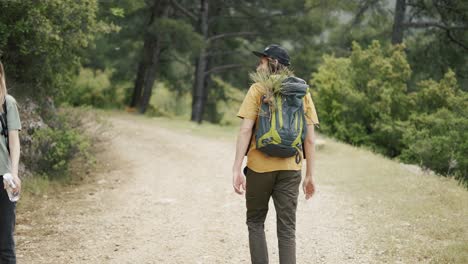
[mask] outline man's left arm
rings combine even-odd
[[[258,85],[253,84],[249,89],[241,105],[237,116],[243,119],[241,125],[238,135],[236,147],[236,153],[232,171],[233,173],[233,187],[236,193],[243,194],[246,189],[246,180],[242,172],[242,163],[246,154],[248,150],[249,143],[252,138],[253,128],[258,115],[259,107],[260,93]]]
[[[304,144],[304,149],[306,160],[306,175],[304,179],[303,186],[304,193],[307,199],[311,198],[315,192],[314,176],[315,156],[315,125],[319,125],[319,122],[315,107],[310,92],[305,96],[304,105],[305,115],[307,123],[307,132]]]

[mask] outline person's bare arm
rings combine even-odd
[[[315,140],[314,125],[307,125],[307,132],[305,142],[306,168],[306,175],[304,179],[303,186],[303,190],[307,200],[312,197],[315,191],[314,179],[313,177],[314,173],[315,157]]]
[[[8,132],[9,140],[10,155],[11,165],[11,173],[13,177],[13,179],[16,185],[16,188],[12,191],[16,192],[20,192],[21,190],[21,181],[18,175],[18,170],[20,154],[20,148],[19,131],[17,130],[11,130]]]
[[[235,192],[239,194],[243,194],[243,192],[246,188],[245,179],[244,175],[242,173],[242,163],[250,141],[253,132],[252,132],[255,121],[253,120],[244,118],[241,124],[237,140],[236,147],[236,153],[234,163],[232,170],[233,174],[233,185]]]

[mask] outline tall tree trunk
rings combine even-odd
[[[151,57],[151,62],[146,69],[143,87],[142,95],[140,99],[139,105],[139,109],[140,113],[145,113],[148,107],[151,97],[154,83],[156,79],[157,75],[157,71],[159,64],[160,56],[162,47],[159,39],[157,39],[154,44],[153,53],[151,54],[147,54]]]
[[[205,72],[205,94],[204,92],[205,103],[204,107],[203,116],[210,122],[214,123],[218,123],[219,121],[219,117],[218,119],[219,114],[217,110],[217,101],[212,99],[214,99],[215,98],[210,98],[211,83],[212,83],[210,78],[211,74],[209,72]],[[211,56],[207,61],[207,69],[211,69],[215,63],[215,60]]]
[[[131,108],[139,107],[140,112],[145,112],[147,108],[152,91],[150,87],[152,87],[156,79],[156,73],[159,62],[160,54],[162,48],[158,38],[153,35],[148,30],[158,17],[162,16],[166,13],[168,6],[167,0],[154,0],[150,13],[150,18],[147,24],[147,28],[144,39],[144,45],[141,60],[138,66],[138,70],[130,105]]]
[[[203,47],[201,50],[196,62],[196,68],[195,77],[192,100],[192,113],[191,120],[200,123],[202,122],[203,116],[204,106],[206,102],[206,94],[205,89],[206,85],[206,77],[205,73],[207,69],[207,60],[206,47]],[[201,8],[199,25],[201,33],[206,43],[208,38],[208,6],[209,8],[208,0],[201,0]]]
[[[392,44],[399,44],[403,42],[404,29],[404,24],[406,8],[406,0],[397,0],[396,2],[394,19],[392,35]]]
[[[145,77],[145,74],[148,63],[148,58],[147,54],[151,54],[153,52],[152,51],[149,47],[150,41],[145,38],[142,58],[138,65],[138,69],[131,100],[129,107],[134,108],[136,108],[140,100],[143,88],[144,81]]]
[[[198,69],[198,63],[199,59],[197,58],[196,58],[195,63],[195,72],[194,77],[195,77],[192,89],[192,106],[191,117],[191,121],[196,121],[197,119],[197,113],[196,108],[197,110],[196,104],[198,103],[197,96],[197,91],[198,85],[197,87]]]

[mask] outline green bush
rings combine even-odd
[[[90,140],[80,128],[77,122],[81,122],[76,112],[66,111],[59,114],[50,127],[37,130],[32,136],[32,148],[35,155],[27,161],[29,167],[35,172],[48,177],[50,179],[69,179],[68,167],[71,160],[78,157],[83,157],[85,161],[90,159],[90,148],[91,144]]]
[[[216,76],[212,76],[214,87],[210,89],[207,102],[205,108],[205,120],[209,122],[226,126],[238,124],[240,119],[236,117],[236,115],[244,96],[244,92],[228,83]],[[153,95],[151,98],[149,109],[146,113],[151,116],[160,116],[172,118],[175,117],[181,117],[189,119],[191,114],[192,101],[191,94],[181,89],[177,88],[166,82],[156,82],[153,88]]]
[[[447,109],[441,109],[433,114],[415,114],[411,116],[403,136],[403,141],[408,147],[404,149],[400,157],[403,161],[420,164],[422,167],[429,168],[443,175],[457,174],[461,176],[466,175],[467,168],[467,159],[466,155],[468,148],[468,121],[464,118],[455,114]]]
[[[92,106],[100,108],[109,108],[122,107],[125,105],[126,93],[126,84],[122,85],[113,85],[111,81],[112,75],[112,71],[108,70],[104,71],[87,69],[88,68],[81,68],[79,75],[76,80],[74,89],[71,89],[67,94],[67,103],[73,106],[84,106],[82,105]]]
[[[215,85],[210,91],[210,95],[209,95],[207,108],[206,115],[210,116],[208,118],[212,123],[216,123],[224,126],[237,125],[240,123],[240,119],[237,117],[237,113],[245,95],[242,90],[233,86],[221,78],[217,76],[212,76],[212,80]]]
[[[458,87],[454,73],[450,70],[440,82],[436,82],[432,80],[428,80],[420,82],[418,92],[412,94],[415,106],[415,110],[410,117],[406,125],[406,129],[403,135],[403,141],[407,148],[403,150],[401,157],[402,161],[420,164],[422,167],[429,168],[443,175],[454,175],[460,180],[468,185],[468,97],[468,93],[464,92]]]
[[[321,131],[353,145],[365,145],[390,157],[396,157],[405,162],[415,163],[444,175],[454,175],[468,186],[468,118],[468,94],[458,87],[455,74],[450,70],[440,82],[432,80],[424,80],[410,90],[407,86],[411,77],[411,71],[402,46],[382,48],[378,42],[374,42],[366,50],[354,43],[352,52],[349,58],[336,58],[332,56],[326,56],[317,73],[314,73],[311,81],[313,85],[313,96],[320,119]]]
[[[164,83],[159,82],[154,85],[153,91],[153,95],[150,102],[150,107],[147,112],[148,115],[155,116],[162,116],[169,117],[182,116],[186,118],[190,118],[191,108],[191,96],[187,93],[181,93],[176,90],[172,90]]]
[[[325,133],[332,135],[343,141],[356,145],[369,145],[379,152],[394,157],[398,155],[403,147],[400,141],[402,132],[400,121],[408,117],[408,111],[409,99],[406,95],[406,83],[409,79],[411,72],[401,45],[390,49],[382,49],[378,42],[374,42],[367,50],[363,50],[358,44],[353,43],[353,51],[350,58],[336,58],[332,56],[324,56],[324,62],[319,68],[318,72],[314,74],[311,81],[313,85],[313,97],[317,106],[321,122],[321,130]]]
[[[80,58],[84,49],[89,46],[100,26],[104,26],[104,22],[98,22],[96,16],[98,9],[98,1],[94,0],[79,1],[69,0],[51,0],[49,1],[0,1],[0,52],[10,82],[15,84],[15,93],[37,97],[41,95],[52,95],[60,101],[67,100],[63,97],[69,89],[73,88],[73,81],[80,64]]]

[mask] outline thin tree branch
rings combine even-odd
[[[447,37],[454,43],[458,45],[462,48],[466,50],[468,50],[468,46],[462,42],[455,38],[455,37],[450,29],[446,29]],[[437,11],[442,19],[442,21],[446,27],[448,23],[445,21],[447,21],[447,17],[446,15],[441,8],[443,8],[438,2],[433,0],[433,4],[436,8]],[[468,29],[468,26],[467,27]]]
[[[198,19],[196,15],[192,12],[191,12],[178,3],[176,0],[170,0],[170,1],[172,5],[173,6],[185,15],[191,19],[195,21],[199,20]]]
[[[302,16],[302,15],[307,14],[312,10],[319,7],[323,5],[322,1],[314,5],[306,6],[297,12],[283,12],[283,11],[272,13],[271,12],[264,14],[260,15],[257,13],[252,13],[252,10],[258,10],[260,6],[254,5],[247,6],[241,5],[243,6],[237,6],[237,13],[242,15],[241,16],[237,15],[233,15],[217,16],[211,18],[210,22],[214,22],[218,19],[224,20],[231,19],[245,19],[253,21],[257,21],[262,22],[266,19],[268,20],[274,18],[285,18]],[[262,9],[266,8],[262,5]],[[237,1],[240,2],[242,1]]]
[[[283,12],[279,13],[271,14],[260,15],[256,14],[255,15],[251,14],[245,10],[240,10],[238,13],[242,15],[225,15],[215,16],[211,17],[209,23],[216,23],[218,19],[219,20],[245,20],[260,21],[264,21],[265,19],[278,18],[284,17],[282,18],[297,17],[306,14],[312,10],[318,7],[320,7],[320,3],[306,8],[298,12],[283,13]]]
[[[352,23],[352,27],[353,27],[359,24],[362,20],[362,18],[365,12],[372,6],[377,3],[378,3],[379,0],[365,0],[361,7],[359,8],[358,12],[354,18]]]
[[[415,9],[426,10],[426,11],[430,9],[426,4],[424,1],[419,1],[411,2],[413,1],[408,1],[406,4],[407,6],[415,8]]]
[[[455,38],[452,34],[453,33],[449,30],[447,30],[447,35],[450,40],[466,50],[468,50],[468,46],[466,45],[462,42],[456,39]]]
[[[280,18],[288,18],[301,16],[302,11],[301,13],[297,13],[283,14],[285,13],[272,14],[261,16],[246,15],[240,16],[231,16],[227,15],[221,16],[215,16],[211,17],[209,23],[215,23],[219,20],[241,20],[260,21],[264,21],[265,19]]]
[[[220,56],[232,54],[237,54],[240,52],[237,50],[233,50],[235,51],[229,51],[213,52],[209,52],[205,54],[205,57],[209,57]]]
[[[229,65],[225,65],[214,67],[209,70],[204,72],[205,76],[211,74],[215,72],[220,72],[228,69],[244,67],[244,65],[242,64],[227,64]]]
[[[422,28],[435,27],[446,30],[461,30],[468,29],[468,25],[459,25],[449,26],[435,22],[413,22],[411,23],[404,23],[403,25],[407,28]]]
[[[441,13],[440,7],[441,8],[448,10],[450,12],[456,13],[460,15],[464,15],[467,10],[465,9],[456,8],[446,4],[444,4],[440,1],[432,1],[433,4],[437,9],[440,15]]]
[[[418,8],[416,9],[415,7],[415,12],[412,12],[410,17],[409,18],[407,23],[412,23],[414,18],[419,17],[420,15],[424,10],[420,8]]]
[[[224,33],[213,36],[207,39],[207,42],[211,42],[218,39],[229,37],[243,36],[250,35],[256,35],[259,33],[255,32],[233,32],[231,33]]]
[[[169,60],[171,59],[180,63],[186,67],[189,68],[193,66],[187,59],[179,57],[176,53],[171,52],[167,52],[163,54],[166,54],[167,58],[167,60]]]

